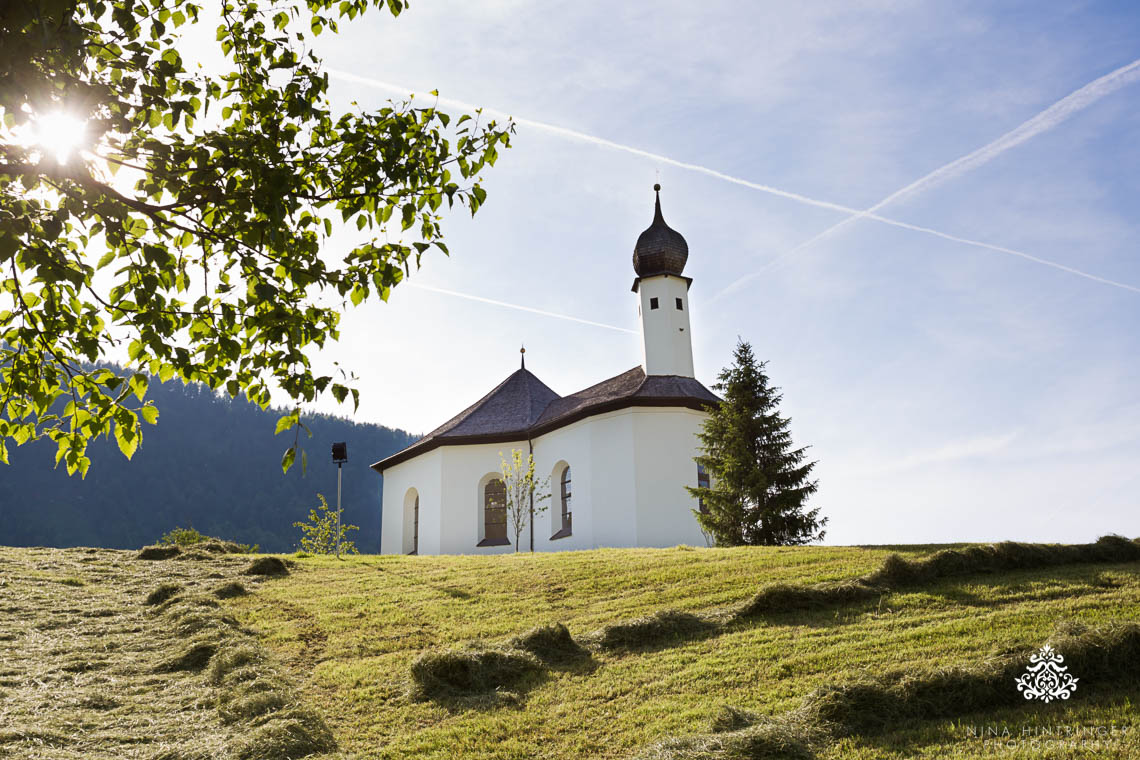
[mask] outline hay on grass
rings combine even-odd
[[[177,546],[165,546],[156,545],[143,548],[136,556],[137,559],[144,560],[163,560],[172,558],[181,554],[181,549]]]
[[[956,716],[1024,703],[1024,697],[1014,686],[1015,680],[1024,673],[1029,660],[1029,652],[995,658],[977,666],[931,670],[916,669],[900,671],[872,679],[822,687],[806,698],[800,711],[817,725],[830,726],[837,735],[870,734],[892,728],[904,721]],[[1052,638],[1053,645],[1069,667],[1082,678],[1081,685],[1094,683],[1102,687],[1110,684],[1133,683],[1140,677],[1140,625],[1132,622],[1093,629],[1063,629]]]
[[[1132,682],[1140,681],[1140,623],[1119,624],[1093,628],[1069,623],[1061,626],[1048,641],[1064,659],[1064,663],[1073,674],[1081,678],[1080,686],[1086,690],[1104,684],[1128,680]]]
[[[859,581],[809,586],[779,583],[766,586],[736,610],[734,616],[738,618],[748,618],[762,615],[821,608],[854,603],[873,599],[882,594],[884,590]]]
[[[240,582],[231,582],[221,586],[214,590],[214,595],[221,599],[228,599],[243,596],[249,594],[246,589]]]
[[[235,746],[234,756],[240,760],[281,760],[307,757],[314,754],[333,752],[338,748],[332,733],[322,718],[312,710],[294,709],[273,713]]]
[[[648,616],[603,627],[595,635],[597,646],[604,650],[635,650],[652,648],[683,639],[692,638],[708,634],[717,629],[717,624],[709,619],[690,613],[673,610],[662,610]]]
[[[247,553],[246,547],[231,541],[219,540],[210,540],[196,545],[197,549],[213,554],[238,554]]]
[[[1105,535],[1092,544],[1055,545],[1002,542],[994,545],[941,550],[926,558],[909,560],[895,554],[888,556],[880,568],[862,580],[869,585],[880,585],[897,588],[917,585],[942,578],[973,573],[988,573],[1041,568],[1064,564],[1078,564],[1104,562],[1128,562],[1140,560],[1140,540],[1132,540],[1116,535]]]
[[[247,575],[276,576],[283,576],[289,574],[288,568],[283,560],[277,557],[271,556],[257,558],[243,573]]]
[[[172,583],[163,583],[148,594],[143,603],[147,605],[157,605],[167,601],[181,592],[183,588],[180,584]]]
[[[470,649],[423,653],[411,665],[412,697],[418,699],[436,699],[480,695],[514,686],[529,676],[536,675],[544,671],[540,662],[532,653],[515,650],[481,649]]]
[[[161,663],[155,668],[155,672],[166,673],[189,671],[194,672],[203,670],[217,651],[217,644],[205,640],[191,644],[178,655]]]
[[[536,627],[510,640],[509,644],[512,648],[531,653],[540,660],[547,663],[560,663],[589,657],[588,652],[574,639],[565,625],[560,622],[548,625]]]
[[[222,683],[223,679],[230,673],[242,667],[259,665],[264,659],[262,651],[258,648],[249,644],[241,644],[236,646],[228,647],[217,653],[211,661],[208,676],[209,682],[216,685]]]
[[[654,745],[637,756],[639,760],[813,760],[815,756],[814,746],[824,738],[818,730],[787,719],[777,720],[765,719],[732,731],[667,740]]]
[[[224,721],[229,723],[241,721],[249,721],[280,710],[284,708],[288,702],[284,692],[277,690],[267,690],[238,695],[225,702],[220,709]]]
[[[761,720],[761,716],[754,712],[731,706],[722,706],[711,722],[711,730],[715,733],[720,733],[737,731],[755,724]]]

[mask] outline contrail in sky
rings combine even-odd
[[[492,305],[499,306],[531,313],[565,320],[626,333],[637,334],[637,331],[630,329],[571,316],[506,302],[460,292],[417,283],[412,281],[406,281],[406,286]]]
[[[1058,125],[1073,115],[1119,89],[1140,79],[1140,59],[1095,80],[1073,92],[1008,132],[982,147],[942,166],[887,196],[867,209],[842,220],[773,259],[760,269],[739,279],[721,291],[717,297],[733,291],[818,241],[855,221],[865,218],[876,218],[876,212],[899,199],[929,189],[935,185],[979,167],[1006,151]],[[1139,292],[1137,288],[1095,276],[1052,262],[1008,249],[999,252],[1009,253],[1103,283]],[[977,243],[938,233],[941,237],[971,244]],[[1000,250],[998,246],[987,246],[994,250]],[[923,230],[934,235],[932,230]]]
[[[839,204],[821,200],[736,177],[696,164],[688,163],[574,130],[543,122],[511,116],[515,123],[574,140],[584,142],[646,158],[653,161],[699,173],[762,192],[813,206],[851,214],[859,214],[860,210]],[[406,95],[410,92],[409,88],[334,69],[325,69],[330,77]],[[438,97],[438,103],[464,110],[477,110],[479,106],[453,99]],[[484,113],[508,116],[505,112],[483,106]]]
[[[1139,60],[1087,85],[1014,130],[979,150],[931,173],[894,194],[870,209],[863,210],[806,196],[730,175],[699,165],[678,160],[567,128],[525,118],[511,117],[518,124],[567,138],[627,153],[811,206],[833,210],[849,215],[841,224],[860,217],[870,219],[892,226],[932,235],[944,239],[1018,257],[1103,284],[1139,293],[1140,287],[1115,281],[1009,248],[937,231],[933,229],[896,220],[874,213],[875,209],[905,193],[913,192],[920,184],[942,180],[990,160],[999,153],[1034,136],[1114,90],[1140,77]],[[410,91],[407,87],[335,69],[325,69],[330,77],[407,96]],[[430,96],[441,104],[465,110],[477,110],[478,106],[455,99]],[[737,281],[716,296],[717,298],[760,274],[754,273]],[[483,113],[507,115],[497,109],[483,108]],[[1039,122],[1047,113],[1053,121],[1044,126]],[[449,292],[449,294],[483,300],[478,297]],[[777,262],[773,260],[763,271]],[[512,308],[523,308],[501,303]]]

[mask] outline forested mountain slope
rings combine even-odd
[[[125,460],[113,441],[101,440],[91,445],[92,466],[85,480],[67,475],[63,466],[53,470],[54,444],[41,442],[10,449],[10,466],[0,465],[0,544],[19,546],[95,546],[132,549],[150,543],[175,526],[191,526],[207,534],[260,545],[263,551],[290,551],[298,544],[299,531],[291,524],[306,517],[321,492],[336,506],[336,467],[331,463],[330,448],[332,441],[347,441],[350,459],[344,470],[343,500],[346,521],[362,528],[351,535],[362,552],[379,551],[381,478],[368,465],[408,445],[415,437],[398,430],[324,415],[303,418],[314,434],[300,442],[308,453],[308,473],[302,474],[300,462],[285,476],[280,469],[281,454],[292,442],[292,433],[273,434],[278,411],[265,411],[241,398],[220,397],[203,386],[153,382],[148,393],[161,411],[157,426],[144,425],[144,441],[132,461]]]

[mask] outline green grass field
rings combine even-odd
[[[130,758],[140,760],[369,760],[373,758],[639,758],[643,760],[741,760],[745,758],[1003,758],[1140,757],[1136,707],[1140,689],[1140,544],[1121,540],[1084,547],[1014,547],[938,552],[939,547],[614,550],[518,556],[298,558],[251,557],[206,544],[168,557],[169,550],[0,549],[0,760]],[[1071,700],[1023,701],[1012,681],[1046,640],[1057,644],[1080,681]],[[512,641],[519,633],[559,622],[542,636]],[[1056,741],[1064,731],[1082,732],[1083,744]],[[882,677],[889,670],[909,676],[902,680]],[[914,561],[887,560],[893,551]]]
[[[725,705],[777,717],[795,710],[817,687],[853,682],[885,671],[982,666],[998,654],[1032,653],[1045,643],[1060,623],[1104,624],[1140,620],[1140,562],[1077,564],[993,574],[966,574],[843,604],[727,622],[713,630],[629,650],[594,649],[587,658],[529,675],[506,692],[469,700],[418,701],[410,697],[410,666],[423,652],[467,647],[475,641],[494,646],[537,625],[562,622],[583,642],[602,627],[668,609],[704,613],[731,608],[771,583],[814,584],[847,581],[876,570],[891,551],[917,559],[939,547],[618,550],[488,557],[370,557],[298,559],[291,576],[263,584],[257,593],[225,604],[285,665],[306,701],[325,715],[345,755],[360,758],[508,758],[635,757],[668,738],[705,735]],[[819,758],[992,757],[1140,757],[1139,683],[1082,681],[1072,699],[1050,703],[1015,701],[1009,707],[899,723],[887,731],[828,740],[811,751]],[[1102,732],[1083,746],[1056,743],[1039,732],[1064,729]],[[995,746],[993,732],[1010,731],[1018,741]],[[740,757],[712,752],[684,757]]]

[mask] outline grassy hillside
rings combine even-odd
[[[1006,546],[941,550],[933,547],[859,548],[611,550],[536,556],[305,558],[250,557],[220,543],[129,552],[100,549],[0,549],[0,759],[129,758],[137,760],[357,760],[404,757],[553,758],[602,757],[648,760],[741,760],[745,758],[1003,758],[1140,757],[1136,705],[1140,691],[1140,543],[1117,539],[1079,547]],[[1054,643],[1080,682],[1069,701],[1025,702],[1012,683],[1045,641]],[[1004,730],[1022,741],[998,746],[988,732]],[[1055,738],[1073,730],[1087,732],[1082,747]],[[559,621],[567,623],[522,636],[528,629]]]
[[[940,547],[621,550],[490,557],[373,557],[300,559],[294,573],[228,605],[295,675],[305,699],[326,716],[344,752],[360,758],[781,757],[1140,757],[1136,702],[1140,696],[1134,650],[1113,670],[1114,649],[1099,660],[1073,656],[1086,670],[1072,699],[1050,703],[1024,701],[1003,673],[987,697],[982,678],[1013,658],[1027,659],[1065,623],[1092,626],[1140,620],[1140,562],[1094,561],[998,572],[971,572],[969,553],[943,556],[924,573],[896,562],[867,583],[849,583],[880,569],[890,553],[921,560]],[[804,722],[805,698],[828,686],[855,702],[902,695],[930,713],[941,694],[966,689],[970,698],[951,697],[940,718],[887,720],[886,730],[835,731],[820,739],[817,724]],[[412,698],[411,667],[425,652],[460,652],[451,659],[420,660],[419,668],[447,665],[446,678],[493,661],[489,679],[505,677],[498,690]],[[542,664],[503,644],[514,635],[561,621],[586,649],[585,655]],[[1082,748],[1030,741],[1021,732],[1056,726],[1112,726],[1114,733]],[[890,693],[847,688],[896,669],[913,676],[956,667],[924,693],[922,679],[893,683]],[[771,715],[791,738],[785,749],[774,753],[764,718]],[[1023,741],[1001,748],[983,740],[990,729],[1009,729]],[[621,624],[668,609],[698,615],[657,618],[632,629]],[[1050,554],[1034,549],[1010,556],[1029,565]],[[767,584],[794,584],[769,590],[742,613],[740,606]],[[669,737],[705,737],[686,744],[660,746]],[[797,586],[825,583],[822,591],[801,593]],[[756,714],[731,713],[725,726],[726,705]],[[708,737],[716,722],[729,733]],[[976,709],[987,698],[1001,704]]]

